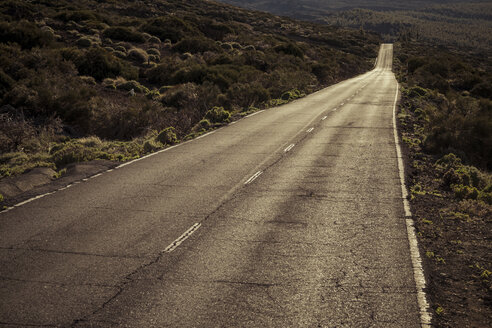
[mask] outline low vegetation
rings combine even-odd
[[[408,1],[382,0],[375,1],[351,0],[332,0],[328,1],[308,0],[285,1],[281,2],[274,0],[220,0],[220,1],[252,9],[261,10],[280,15],[288,16],[300,19],[321,22],[336,26],[348,27],[380,33],[385,41],[392,42],[402,35],[410,35],[422,41],[448,45],[458,47],[465,47],[473,51],[490,51],[492,43],[492,5],[491,1],[473,0],[468,1],[456,0],[429,0],[425,1],[417,0]]]
[[[412,208],[416,220],[419,242],[425,255],[424,260],[428,277],[428,290],[435,327],[485,327],[490,323],[492,294],[490,272],[492,265],[491,229],[492,217],[492,77],[490,60],[455,51],[451,52],[444,49],[407,40],[397,45],[395,64],[397,75],[402,87],[402,98],[398,117],[404,145],[408,152],[409,170],[407,180],[410,187]]]
[[[263,13],[255,13],[216,3],[199,0],[185,1],[172,0],[144,1],[34,1],[8,0],[0,3],[0,177],[11,176],[37,166],[49,166],[59,171],[66,163],[96,159],[127,160],[205,132],[251,111],[284,103],[369,69],[377,54],[379,39],[376,35],[300,22]]]

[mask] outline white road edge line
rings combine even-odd
[[[262,110],[258,111],[254,113],[250,114],[244,117],[246,118],[256,115],[264,111],[265,110]]]
[[[257,172],[247,180],[244,184],[246,185],[251,183],[263,173],[262,171],[259,171]]]
[[[168,246],[164,249],[164,252],[170,253],[174,250],[182,243],[194,233],[201,225],[201,223],[196,223],[192,226],[179,237]]]
[[[413,268],[417,292],[417,300],[420,312],[421,328],[431,328],[431,321],[432,317],[429,311],[429,307],[424,290],[426,285],[425,277],[422,266],[422,262],[419,251],[417,238],[416,237],[413,218],[411,218],[412,214],[410,208],[407,198],[408,194],[404,178],[404,171],[403,160],[398,135],[396,123],[396,110],[399,88],[399,84],[397,84],[396,92],[393,107],[393,126],[398,165],[402,195],[406,221],[406,226],[409,243],[411,260]]]
[[[314,129],[314,127],[309,128],[306,132],[309,133],[313,131]]]
[[[287,152],[291,150],[295,145],[296,144],[291,144],[286,148],[285,147],[284,152]]]

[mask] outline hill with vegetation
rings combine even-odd
[[[380,33],[385,41],[391,42],[396,40],[401,36],[417,38],[423,41],[431,42],[483,51],[490,50],[492,46],[492,2],[483,0],[465,1],[456,0],[402,1],[374,0],[370,1],[324,0],[308,0],[274,1],[246,0],[242,1],[234,0],[221,0],[225,2],[246,7],[301,19],[326,23],[330,25],[348,27],[373,31]]]
[[[228,5],[199,0],[155,0],[127,1],[106,0],[57,1],[39,0],[29,1],[9,0],[0,2],[0,177],[18,174],[34,167],[45,166],[58,170],[68,163],[97,159],[128,160],[177,142],[188,139],[256,110],[281,104],[372,68],[380,40],[375,34],[324,26],[237,8]]]

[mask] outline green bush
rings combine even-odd
[[[295,89],[283,93],[281,96],[281,99],[285,101],[291,101],[305,96],[305,94],[301,93],[299,90]]]
[[[51,155],[51,160],[55,163],[58,168],[70,163],[74,163],[78,162],[89,161],[97,158],[101,155],[99,151],[92,147],[86,147],[81,144],[73,142],[69,142],[62,145],[58,148],[52,148],[56,150]]]
[[[108,28],[103,32],[103,36],[114,40],[123,41],[129,42],[144,43],[146,40],[142,33],[136,32],[127,27],[121,26],[112,27]]]
[[[149,89],[138,82],[133,80],[129,80],[131,81],[125,81],[121,83],[117,83],[116,85],[116,89],[122,90],[129,91],[133,89],[136,93],[141,93],[145,94],[149,93]]]
[[[156,140],[163,144],[169,144],[171,145],[177,143],[177,140],[178,142],[176,135],[175,130],[173,127],[169,127],[163,130],[157,135]]]
[[[464,185],[452,185],[451,187],[455,195],[458,199],[477,199],[479,195],[479,192],[477,188]]]
[[[226,111],[223,107],[216,107],[218,106],[214,107],[206,113],[205,118],[206,119],[213,123],[222,123],[229,122],[229,119],[231,115],[230,112]]]
[[[161,142],[157,141],[153,138],[150,139],[145,141],[143,147],[144,152],[146,153],[153,152],[157,150],[162,149],[164,145]]]
[[[198,124],[199,129],[201,129],[208,130],[211,126],[211,124],[209,120],[207,119],[202,119]]]

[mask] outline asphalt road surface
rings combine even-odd
[[[392,120],[397,83],[392,72],[392,45],[382,45],[376,67],[373,71],[338,84],[287,105],[257,113],[205,136],[121,167],[0,214],[0,326],[133,327],[420,327],[419,312],[405,221]]]

